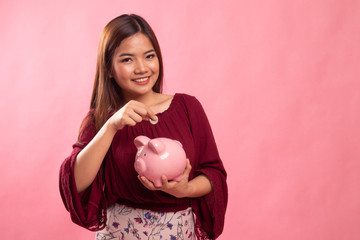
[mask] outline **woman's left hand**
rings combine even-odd
[[[152,190],[160,190],[165,192],[178,198],[182,198],[190,196],[193,189],[192,185],[189,182],[188,178],[192,167],[191,167],[189,159],[187,159],[187,162],[186,167],[184,171],[182,179],[179,182],[175,181],[168,181],[166,177],[167,176],[162,176],[161,181],[162,179],[162,187],[155,187],[153,183],[145,177],[139,175],[138,178],[147,189]]]

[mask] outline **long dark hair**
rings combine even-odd
[[[163,79],[163,65],[161,51],[156,37],[150,25],[140,16],[133,14],[130,15],[124,14],[110,21],[103,30],[99,44],[96,68],[96,72],[90,106],[91,112],[86,121],[82,122],[84,128],[89,119],[95,121],[96,132],[100,129],[107,120],[109,116],[109,112],[118,110],[125,104],[123,94],[121,89],[112,77],[110,77],[112,69],[112,59],[116,49],[123,40],[137,33],[141,33],[147,36],[151,42],[157,55],[159,62],[159,75],[152,91],[160,93],[162,92]]]

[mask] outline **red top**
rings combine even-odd
[[[82,130],[78,142],[74,144],[72,153],[63,163],[60,170],[60,192],[66,208],[70,213],[73,222],[90,230],[95,231],[103,229],[106,224],[106,207],[116,202],[137,208],[147,209],[155,211],[173,211],[182,210],[191,206],[195,212],[196,218],[195,230],[199,239],[214,239],[220,235],[223,230],[228,193],[227,194],[226,172],[220,159],[214,138],[206,115],[199,101],[194,97],[183,94],[175,94],[169,108],[164,112],[157,114],[159,121],[154,125],[147,121],[143,121],[132,127],[127,125],[114,136],[112,143],[103,163],[103,171],[99,172],[92,184],[83,192],[78,195],[74,177],[74,163],[77,155],[90,141],[96,134],[94,124],[90,123]],[[163,137],[171,138],[181,142],[192,166],[189,180],[200,174],[205,174],[211,181],[214,191],[204,197],[196,198],[177,198],[161,191],[151,191],[144,187],[137,178],[137,174],[134,168],[134,161],[137,150],[133,142],[134,138],[140,135],[144,135],[150,138]]]

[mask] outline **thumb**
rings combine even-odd
[[[192,167],[190,163],[190,161],[187,157],[186,167],[184,171],[183,175],[188,176],[189,176],[189,175],[191,171]]]

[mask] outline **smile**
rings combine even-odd
[[[151,77],[143,77],[145,78],[132,79],[132,81],[138,84],[145,84],[149,82],[150,78]]]

